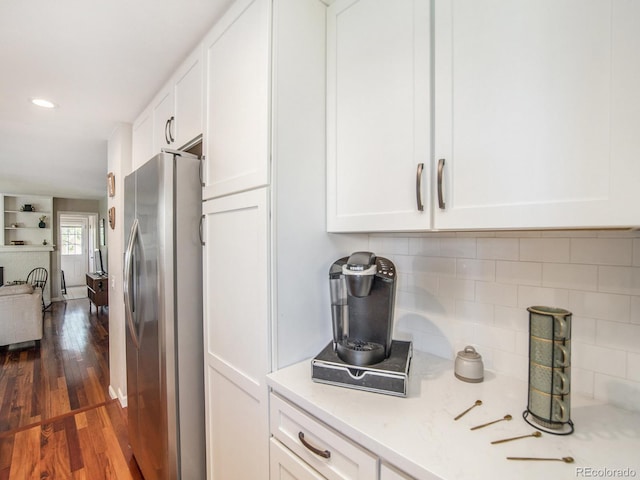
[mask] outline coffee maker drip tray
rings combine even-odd
[[[312,360],[312,380],[319,383],[323,383],[391,395],[407,397],[408,377],[412,352],[412,343],[408,341],[392,340],[390,356],[379,363],[366,366],[354,366],[343,361],[334,350],[332,341]]]

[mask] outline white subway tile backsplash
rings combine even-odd
[[[473,337],[475,343],[480,347],[487,347],[515,354],[516,346],[516,332],[511,330],[498,328],[490,325],[476,323],[470,325],[469,332]]]
[[[620,231],[586,231],[473,232],[412,234],[370,235],[369,249],[392,259],[399,271],[394,338],[411,339],[415,348],[452,359],[466,345],[474,345],[484,358],[485,367],[526,380],[528,376],[529,316],[526,307],[537,305],[565,308],[572,312],[572,391],[640,412],[640,232]]]
[[[628,324],[598,320],[596,328],[596,344],[625,351],[630,352],[640,353],[640,325]]]
[[[571,369],[571,389],[572,393],[578,393],[592,398],[594,394],[594,381],[595,373],[592,371],[579,368],[572,366]]]
[[[481,259],[500,260],[519,260],[519,239],[515,238],[486,238],[486,239],[477,239],[477,258]]]
[[[504,284],[489,282],[483,282],[479,281],[475,283],[475,298],[477,302],[484,303],[489,303],[497,305],[511,306],[513,307],[517,306],[517,285]]]
[[[635,267],[599,266],[598,285],[599,290],[604,292],[617,293],[629,295],[640,295],[640,267]]]
[[[631,323],[638,324],[640,324],[640,296],[635,296],[631,297],[631,312],[630,319]]]
[[[626,266],[631,265],[632,255],[632,239],[596,238],[573,238],[571,241],[571,262],[574,263],[597,265],[617,265]]]
[[[546,306],[560,308],[567,308],[569,297],[569,290],[526,286],[524,285],[518,287],[518,305],[523,308],[526,308],[532,306]]]
[[[471,259],[476,258],[477,243],[475,238],[463,238],[454,237],[450,238],[442,238],[440,241],[440,251],[439,255],[444,257],[467,258]]]
[[[599,346],[573,342],[571,348],[572,351],[571,356],[572,366],[592,371],[596,373],[600,373],[621,378],[626,378],[626,365],[627,357],[626,352],[612,348],[608,348]]]
[[[413,260],[410,267],[411,271],[416,272],[422,272],[432,274],[447,276],[456,276],[456,260],[453,258],[447,258],[427,257],[417,256],[412,258]]]
[[[450,296],[456,299],[469,300],[471,301],[475,299],[475,282],[471,280],[447,277],[441,277],[438,286],[438,294],[444,296]]]
[[[494,325],[501,328],[510,329],[519,332],[526,332],[528,336],[529,326],[529,315],[525,308],[521,308],[496,305],[494,312]]]
[[[409,238],[387,237],[382,237],[382,251],[388,254],[396,254],[405,255],[409,254]]]
[[[485,260],[463,259],[456,259],[456,276],[459,278],[474,280],[494,281],[496,277],[496,266],[494,261]]]
[[[524,356],[500,350],[493,350],[493,364],[491,368],[523,381],[528,381],[528,359]],[[526,406],[527,391],[522,391],[523,407],[523,411]]]
[[[631,313],[631,300],[629,296],[603,293],[578,291],[571,291],[569,295],[569,301],[568,308],[573,314],[614,321],[625,322],[629,322]]]
[[[440,239],[436,238],[410,238],[409,245],[409,252],[411,255],[430,256],[439,256],[440,248]]]
[[[455,302],[456,320],[475,323],[480,323],[490,325],[494,323],[494,306],[490,304],[484,304],[460,300]]]
[[[558,264],[547,263],[543,265],[542,274],[542,285],[546,287],[575,289],[591,291],[596,291],[598,286],[598,267],[590,265]]]
[[[496,265],[496,281],[500,283],[505,283],[519,285],[531,285],[540,286],[542,283],[542,263],[506,261],[498,261]]]
[[[640,354],[634,353],[629,352],[627,360],[627,379],[636,382],[640,382]]]
[[[407,274],[402,274],[402,276],[406,277],[406,282],[396,287],[401,290],[418,295],[423,294],[427,294],[436,295],[438,292],[438,276],[426,273],[411,273]]]
[[[539,262],[566,263],[570,263],[570,239],[566,238],[522,238],[520,241],[520,260],[527,262]]]
[[[529,342],[530,338],[528,332],[516,331],[515,344],[515,353],[525,358],[527,364],[529,360],[528,356],[529,354]]]
[[[640,405],[640,391],[637,387],[637,383],[618,378],[596,373],[594,384],[594,398],[617,406],[632,411],[638,411],[638,405]]]
[[[592,318],[585,317],[578,315],[572,315],[572,321],[571,336],[573,342],[579,342],[591,344],[596,344],[596,332],[597,320]]]

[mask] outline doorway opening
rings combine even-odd
[[[98,247],[97,229],[98,219],[98,214],[61,212],[59,216],[59,228],[60,264],[64,277],[64,281],[67,288],[82,286],[86,288],[86,273],[95,271],[95,252]]]

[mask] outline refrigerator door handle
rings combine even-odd
[[[133,251],[138,237],[138,219],[135,218],[130,231],[124,258],[123,287],[123,292],[125,308],[125,315],[128,327],[133,341],[136,348],[139,348],[139,338],[135,328],[133,316],[133,305],[132,300],[135,301],[135,291],[133,291],[132,284],[133,255]]]

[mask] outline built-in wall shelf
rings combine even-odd
[[[0,218],[0,246],[4,247],[1,251],[24,251],[28,249],[34,251],[41,250],[50,252],[53,248],[53,233],[51,228],[53,205],[53,198],[49,196],[15,194],[0,194],[0,210],[2,214]],[[43,227],[39,224],[43,222]]]

